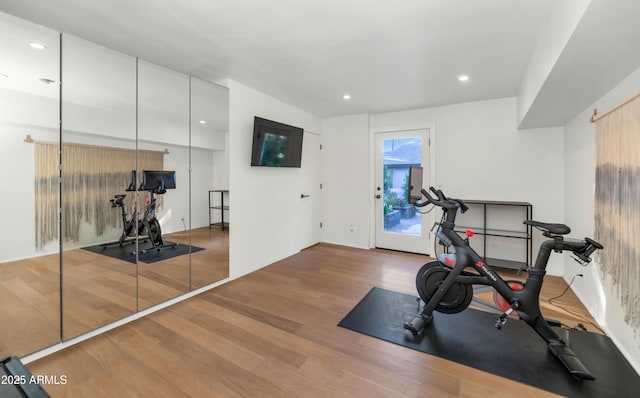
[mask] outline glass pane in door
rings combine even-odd
[[[396,233],[405,235],[422,236],[422,229],[421,214],[417,212],[414,206],[408,203],[409,166],[421,166],[422,137],[409,137],[407,138],[396,138],[383,140],[383,192],[384,232]]]

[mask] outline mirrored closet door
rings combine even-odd
[[[146,233],[139,240],[138,287],[139,311],[189,291],[190,263],[190,233],[189,202],[190,183],[189,114],[189,76],[144,61],[138,60],[138,169],[141,174],[139,190],[138,212],[143,216],[143,222],[149,224]]]
[[[1,33],[0,38],[0,166],[3,178],[0,205],[2,220],[0,227],[0,296],[0,358],[13,355],[22,356],[54,344],[60,340],[60,274],[58,205],[59,201],[58,169],[59,127],[59,33],[4,14],[0,14]]]
[[[136,59],[80,39],[64,34],[62,44],[62,222],[64,234],[62,241],[63,338],[68,339],[132,314],[137,310],[137,246],[136,235],[138,219],[135,208],[136,193],[132,178],[136,167]]]
[[[0,253],[0,293],[4,299],[0,311],[0,356],[23,356],[75,337],[229,276],[229,230],[211,225],[210,189],[228,189],[227,149],[229,98],[227,89],[112,50],[71,35],[64,34],[0,13],[4,33],[0,39],[0,162],[5,178],[0,204],[5,213],[0,231],[3,244]]]
[[[229,97],[227,88],[191,77],[191,165],[192,169],[191,184],[192,253],[191,260],[191,289],[197,289],[229,276],[229,249],[228,208],[229,201],[228,186],[228,169],[226,160],[226,138],[228,133]],[[223,216],[226,227],[222,229]]]

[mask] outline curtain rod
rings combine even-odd
[[[68,143],[63,143],[63,145],[72,145],[91,148],[98,148],[118,150],[132,151],[136,151],[136,149],[124,148],[112,147],[95,145],[74,143],[70,143],[66,142]],[[29,133],[23,140],[23,142],[28,143],[51,144],[59,144],[58,142],[34,140]],[[138,149],[137,151],[144,152],[156,152],[161,153],[166,155],[170,153],[166,147],[163,151],[158,150],[154,150]]]
[[[640,93],[639,93],[635,95],[608,110],[604,113],[599,115],[597,113],[597,109],[594,109],[593,113],[590,119],[590,122],[593,123],[602,118],[617,110],[636,99],[640,97]]]

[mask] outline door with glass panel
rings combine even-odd
[[[417,209],[407,202],[407,196],[409,181],[409,167],[414,166],[420,166],[424,168],[423,179],[423,187],[429,187],[428,155],[429,129],[416,130],[378,133],[375,134],[376,145],[375,166],[376,170],[375,201],[375,217],[376,229],[375,246],[381,248],[427,254],[431,252],[430,235],[430,217],[419,212],[423,209]]]

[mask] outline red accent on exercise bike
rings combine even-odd
[[[510,307],[510,303],[506,300],[496,291],[494,291],[493,296],[493,300],[496,305],[501,311],[506,312]],[[510,280],[506,281],[509,287],[514,291],[521,291],[524,289],[524,285],[521,281]],[[515,317],[519,317],[516,311],[513,311],[509,316]]]
[[[481,261],[476,262],[476,267],[481,268],[485,265],[485,263]]]
[[[473,237],[475,234],[476,233],[472,230],[468,229],[466,231],[466,236],[469,237]]]
[[[151,203],[150,199],[146,199],[145,204],[148,205]]]
[[[447,265],[452,267],[455,266],[456,262],[455,254],[448,254],[441,256],[441,260],[445,260],[443,262]]]

